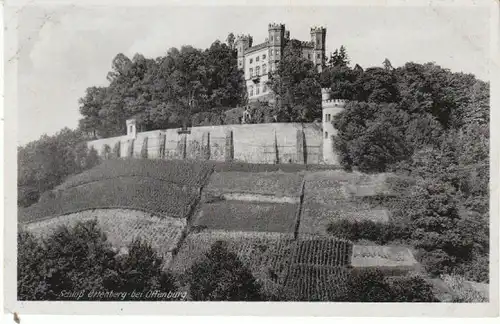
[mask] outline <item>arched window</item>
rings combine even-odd
[[[262,66],[262,72],[264,75],[267,74],[267,66],[268,65],[264,64]]]
[[[256,85],[256,95],[259,95],[260,87],[259,85]]]
[[[250,67],[249,72],[250,77],[253,77],[253,68],[251,68]]]
[[[249,86],[249,96],[253,96],[253,86]]]
[[[133,127],[131,124],[130,127],[129,133],[132,133],[133,131]]]
[[[328,132],[325,132],[325,139],[328,139]]]
[[[260,74],[260,66],[257,66],[256,69],[256,76],[259,76]]]

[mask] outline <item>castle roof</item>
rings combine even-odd
[[[249,53],[257,51],[268,47],[269,43],[268,41],[262,43],[251,47],[246,50],[245,53]]]

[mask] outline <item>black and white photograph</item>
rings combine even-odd
[[[400,314],[404,316],[423,314],[417,307],[443,307],[441,313],[451,316],[462,307],[482,307],[481,315],[498,316],[498,218],[497,193],[492,180],[499,168],[490,160],[494,128],[490,130],[493,66],[499,63],[493,42],[499,27],[492,23],[495,1],[445,1],[412,5],[405,1],[341,4],[245,1],[241,4],[168,1],[151,5],[137,1],[132,4],[39,1],[5,1],[5,73],[4,250],[6,299],[11,310],[64,312],[66,302],[74,309],[95,304],[170,310],[200,302],[219,302],[212,311],[226,312],[239,302],[256,312],[262,304],[298,312],[294,305],[333,305],[329,312]]]

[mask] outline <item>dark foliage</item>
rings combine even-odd
[[[142,300],[152,300],[146,296],[146,292],[158,290],[162,292],[175,291],[176,287],[172,276],[162,270],[163,262],[162,258],[158,257],[149,245],[136,241],[129,246],[125,253],[119,252],[112,248],[105,235],[97,226],[96,220],[83,223],[79,223],[72,227],[60,227],[46,239],[42,240],[20,230],[18,237],[18,300],[123,300],[138,299],[132,297],[131,292],[143,293]],[[128,293],[125,297],[118,295],[111,297],[94,297],[90,294],[94,291]],[[156,299],[173,300],[164,293],[164,297],[160,295]]]
[[[349,302],[433,302],[437,301],[432,292],[432,287],[422,278],[415,276],[393,277],[385,277],[381,271],[377,270],[353,270],[347,280],[347,288],[342,296],[339,296],[336,301]]]
[[[28,206],[36,202],[43,193],[54,188],[63,182],[65,178],[71,175],[76,174],[93,167],[99,163],[99,158],[97,152],[93,149],[88,148],[86,142],[89,139],[87,135],[79,131],[73,131],[66,128],[53,136],[42,136],[39,140],[31,142],[24,146],[18,148],[18,205],[22,207]]]
[[[371,221],[364,221],[354,222],[347,220],[340,220],[329,225],[327,231],[335,237],[347,239],[352,241],[367,240],[374,242],[380,245],[384,245],[396,241],[400,242],[403,241],[407,241],[411,236],[411,229],[407,226],[401,224],[391,223],[383,224],[385,223],[378,223]]]
[[[212,245],[210,250],[203,259],[194,264],[189,271],[190,293],[192,299],[196,301],[258,301],[264,299],[260,292],[260,286],[256,281],[249,269],[245,267],[234,253],[228,251],[223,241],[218,241]]]

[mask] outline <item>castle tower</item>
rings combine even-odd
[[[268,41],[269,47],[268,45],[269,52],[268,54],[269,58],[269,62],[271,66],[275,66],[276,62],[279,61],[282,56],[283,52],[283,48],[285,43],[285,35],[286,37],[285,28],[285,24],[277,24],[273,23],[268,25],[268,30],[269,36]]]
[[[326,28],[322,27],[313,27],[310,29],[311,41],[314,45],[313,56],[313,62],[317,67],[319,72],[321,72],[323,67],[325,63],[325,53],[326,45],[325,47],[326,35]]]
[[[323,162],[326,164],[339,165],[339,160],[334,148],[334,137],[337,133],[337,131],[333,126],[333,117],[339,113],[343,111],[344,108],[347,101],[342,99],[331,99],[331,89],[327,88],[322,88],[322,117],[323,135],[322,133],[323,141]]]
[[[252,36],[248,35],[239,35],[236,40],[235,44],[236,44],[237,53],[238,61],[238,68],[244,70],[245,64],[245,51],[252,46],[253,40]]]
[[[127,136],[130,139],[135,139],[136,137],[136,120],[137,119],[134,118],[126,120]]]

